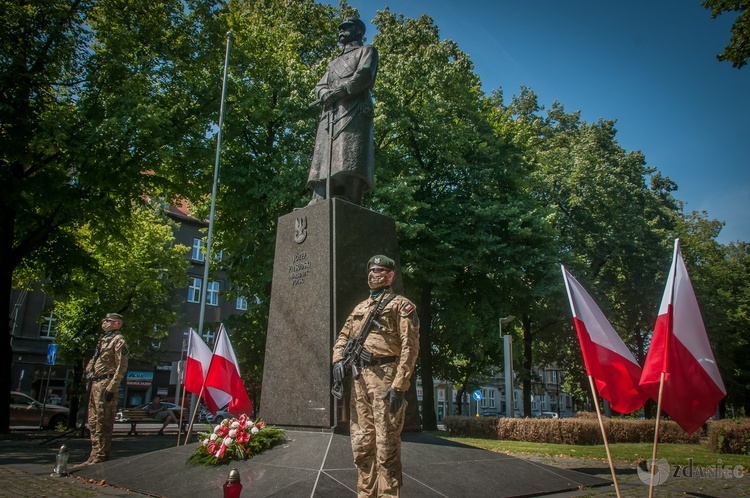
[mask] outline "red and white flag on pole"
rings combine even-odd
[[[228,411],[235,415],[245,414],[250,415],[253,407],[241,378],[238,363],[225,329],[222,323],[219,329],[216,345],[205,383],[206,387],[214,388],[228,394],[230,398]]]
[[[231,397],[227,394],[214,388],[208,387],[204,388],[204,383],[211,361],[213,353],[194,329],[190,328],[190,336],[188,342],[188,348],[186,360],[184,385],[186,391],[194,394],[201,395],[209,411],[214,414],[224,405],[228,403]]]
[[[594,379],[599,394],[608,401],[613,410],[622,413],[630,413],[642,407],[648,398],[648,394],[639,387],[639,380],[641,376],[641,368],[627,347],[592,298],[581,285],[563,266],[562,270],[587,373]]]
[[[662,409],[688,433],[692,433],[716,412],[720,400],[726,396],[726,391],[713,355],[693,288],[682,257],[678,238],[675,242],[673,260],[643,371],[639,384],[657,401],[662,371],[666,376],[662,396]]]

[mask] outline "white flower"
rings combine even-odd
[[[233,428],[232,430],[231,428],[228,434],[230,438],[235,438],[237,433],[237,429]]]
[[[235,421],[232,422],[230,426],[231,429],[236,429],[240,426],[239,422],[235,420]]]
[[[253,421],[249,420],[248,419],[246,426],[250,428],[253,428],[255,426]]]
[[[215,433],[210,435],[210,439],[211,441],[215,441],[218,437],[219,436]]]
[[[202,441],[203,446],[207,446],[209,442],[209,439],[207,438]]]
[[[232,436],[228,436],[225,440],[224,442],[225,446],[228,446],[234,443],[234,439]]]
[[[256,427],[252,427],[250,432],[254,435],[258,434],[259,433],[259,429]]]

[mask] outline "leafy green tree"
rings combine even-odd
[[[73,391],[79,393],[83,391],[82,375],[87,355],[95,346],[101,334],[101,318],[105,312],[118,312],[125,317],[124,331],[132,357],[152,361],[158,360],[159,351],[152,346],[167,337],[168,329],[176,321],[176,290],[186,286],[188,261],[185,256],[190,248],[174,243],[174,225],[159,211],[146,207],[134,207],[130,218],[121,220],[116,234],[98,231],[92,224],[83,225],[71,235],[85,252],[86,261],[62,279],[49,280],[43,288],[55,298],[54,312],[58,320],[56,341],[60,346],[60,358],[67,364],[73,366]],[[75,401],[71,406],[71,413],[77,413]]]
[[[258,407],[269,306],[277,219],[306,203],[309,192],[305,183],[312,153],[319,108],[308,108],[313,99],[313,89],[336,50],[338,25],[341,15],[338,9],[309,1],[299,2],[249,0],[231,4],[226,21],[233,35],[221,156],[220,189],[216,204],[215,233],[217,243],[227,254],[220,266],[237,286],[231,294],[248,298],[248,310],[240,317],[234,317],[229,325],[235,332],[233,339],[247,386]],[[203,184],[204,203],[199,203],[199,212],[206,214],[210,184]]]
[[[84,258],[85,250],[77,245],[76,229],[90,223],[95,231],[104,226],[116,234],[119,220],[128,218],[133,202],[145,194],[169,200],[175,191],[189,190],[190,183],[200,176],[199,164],[208,129],[206,102],[218,100],[218,91],[204,81],[204,57],[214,43],[211,28],[223,9],[221,2],[165,0],[124,2],[79,0],[56,0],[25,2],[4,1],[0,13],[3,32],[0,42],[0,215],[0,315],[8,316],[12,284],[23,285],[22,277],[61,279]],[[4,325],[0,332],[0,357],[7,370],[0,378],[0,431],[7,431],[11,365],[10,330]]]
[[[744,410],[745,414],[750,413],[750,397],[747,392],[750,379],[750,363],[748,355],[750,347],[746,332],[750,316],[750,291],[747,278],[750,267],[750,259],[747,242],[731,243],[725,246],[715,241],[724,223],[710,219],[705,212],[692,212],[680,224],[680,242],[684,258],[696,295],[716,361],[727,389],[727,396],[719,407],[723,416],[729,406]]]
[[[433,406],[433,376],[450,375],[450,380],[466,384],[466,367],[479,374],[498,363],[497,321],[499,309],[507,309],[514,291],[526,285],[521,277],[526,271],[538,237],[545,233],[530,197],[522,196],[519,184],[525,172],[523,163],[517,160],[512,143],[503,143],[490,118],[496,103],[484,95],[469,57],[450,40],[441,40],[438,29],[427,15],[412,20],[386,10],[378,12],[374,22],[379,27],[373,43],[382,55],[375,93],[377,103],[375,127],[377,190],[368,202],[396,219],[407,294],[417,302],[421,322],[419,371],[423,388],[423,423],[427,429],[437,426]]]
[[[729,45],[726,46],[722,54],[717,55],[718,61],[728,61],[732,63],[733,67],[740,68],[747,64],[750,57],[750,1],[746,0],[705,0],[700,3],[704,7],[711,10],[711,16],[713,20],[725,12],[738,12],[739,14],[735,20],[731,29],[732,33]]]

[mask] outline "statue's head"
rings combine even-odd
[[[354,17],[347,17],[339,26],[339,42],[344,45],[353,41],[362,41],[366,30],[364,22],[359,19]]]

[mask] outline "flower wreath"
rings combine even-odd
[[[200,442],[194,453],[188,458],[188,463],[199,463],[205,465],[220,465],[239,460],[247,460],[265,451],[278,443],[285,441],[285,433],[279,429],[266,426],[262,420],[253,421],[243,414],[236,418],[226,419],[214,427],[213,432],[199,432]]]

